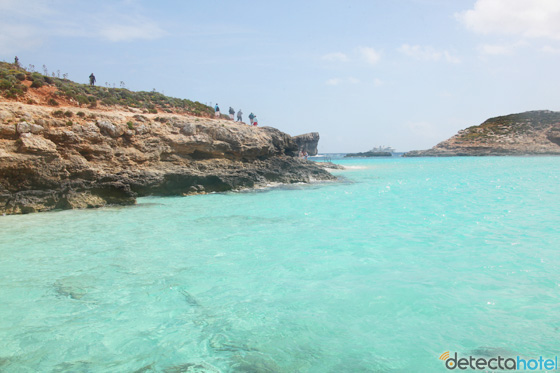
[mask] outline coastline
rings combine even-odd
[[[138,110],[122,109],[110,111],[72,107],[52,108],[15,102],[0,102],[0,214],[15,214],[46,211],[57,209],[91,208],[114,204],[119,205],[133,205],[138,197],[152,195],[161,196],[186,195],[254,188],[269,183],[306,183],[316,180],[333,180],[337,178],[315,162],[302,160],[296,157],[298,147],[291,136],[271,127],[254,127],[222,119],[213,119],[173,113],[137,114]]]
[[[415,150],[405,153],[402,157],[439,157],[462,156],[522,156],[535,155],[539,156],[560,155],[560,112],[545,110],[539,110],[507,115],[488,119],[480,125],[469,127],[460,131],[455,135],[431,148],[426,150]]]

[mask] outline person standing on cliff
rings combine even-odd
[[[234,118],[235,110],[231,107],[229,107],[229,111],[230,119],[233,120]]]
[[[215,108],[215,117],[218,118],[220,117],[220,111],[218,103],[216,103]]]
[[[258,121],[256,115],[255,115],[252,120],[253,127],[254,126],[258,126]]]
[[[94,86],[96,81],[96,79],[93,73],[91,73],[91,75],[89,77],[89,81],[91,86]]]
[[[242,114],[243,114],[241,110],[241,108],[237,113],[237,121],[242,122]]]
[[[254,121],[255,116],[252,112],[249,114],[250,124],[253,125],[253,121]]]

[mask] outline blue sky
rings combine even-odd
[[[379,145],[390,145],[401,151],[429,148],[466,127],[479,124],[489,117],[531,110],[560,110],[559,90],[560,84],[560,0],[338,0],[228,1],[142,1],[0,0],[0,59],[11,62],[17,54],[24,67],[32,63],[39,72],[45,64],[50,72],[59,70],[73,80],[85,83],[90,73],[94,71],[99,85],[124,83],[131,90],[156,90],[169,95],[209,103],[219,103],[222,109],[242,109],[246,117],[251,111],[257,114],[261,125],[273,126],[293,135],[316,131],[321,135],[319,152],[341,152],[364,151]]]

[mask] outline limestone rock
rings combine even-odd
[[[136,134],[141,135],[149,132],[150,131],[149,126],[142,124],[138,125],[137,125],[134,127]]]
[[[0,137],[8,138],[16,135],[16,126],[12,125],[0,124]]]
[[[405,157],[428,156],[485,156],[508,155],[560,155],[560,112],[546,111],[532,111],[491,118],[480,125],[470,127],[460,131],[454,136],[427,150],[413,151],[404,154]]]
[[[31,125],[28,123],[24,121],[22,122],[21,122],[16,125],[16,129],[19,134],[27,133],[31,132]]]
[[[318,154],[318,143],[320,138],[318,132],[313,132],[293,137],[300,151],[306,151],[310,156],[314,156]]]
[[[254,187],[272,182],[286,183],[309,182],[317,180],[331,180],[336,179],[315,163],[296,158],[298,146],[292,137],[274,128],[266,127],[252,127],[226,120],[204,118],[185,115],[158,113],[157,118],[151,114],[141,115],[128,112],[95,111],[83,108],[85,115],[73,117],[71,128],[62,120],[52,118],[52,108],[17,103],[3,102],[0,97],[0,112],[12,120],[14,112],[20,118],[29,113],[27,120],[19,123],[0,123],[0,214],[30,213],[55,209],[86,208],[115,204],[133,204],[138,196],[157,195],[184,195],[228,191]],[[131,131],[126,124],[130,121],[139,123]]]
[[[100,120],[96,122],[96,124],[99,128],[101,132],[113,138],[116,138],[121,136],[124,134],[125,130],[124,126],[118,126],[106,120]]]
[[[556,125],[548,131],[547,130],[546,136],[548,140],[560,146],[560,125]]]
[[[51,141],[40,136],[35,135],[28,133],[23,133],[20,137],[21,144],[20,149],[21,152],[29,153],[46,154],[56,154],[57,150],[56,145]]]
[[[34,123],[30,124],[30,132],[34,134],[38,134],[44,131],[44,129],[41,125],[33,124]]]
[[[190,123],[184,123],[181,129],[181,133],[185,135],[186,136],[190,136],[196,134],[196,127],[194,124]]]

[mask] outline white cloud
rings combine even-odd
[[[131,3],[122,3],[102,7],[98,7],[93,10],[85,9],[77,4],[67,3],[63,1],[46,2],[39,0],[0,0],[0,49],[5,53],[13,54],[39,46],[54,37],[73,38],[101,38],[113,42],[123,42],[137,40],[152,40],[162,37],[165,33],[160,26],[147,17],[142,15],[142,9]]]
[[[475,32],[485,34],[494,34],[517,35],[532,38],[538,37],[554,39],[560,39],[560,1],[556,0],[477,0],[473,9],[460,13],[456,14],[457,18],[461,20],[467,28]]]
[[[360,46],[359,51],[361,55],[366,61],[368,63],[372,65],[374,65],[379,61],[381,57],[380,53],[375,50],[375,49],[368,47],[361,47]]]
[[[482,45],[479,49],[483,54],[490,55],[508,55],[513,54],[514,50],[514,47],[509,45]]]
[[[342,79],[338,78],[331,78],[325,82],[326,85],[335,86],[340,85],[342,81]]]
[[[383,85],[384,83],[381,79],[377,78],[375,78],[373,82],[374,84],[374,86],[378,87]]]
[[[398,51],[408,56],[419,60],[432,61],[437,61],[444,60],[450,63],[459,63],[460,59],[452,54],[446,50],[438,50],[430,46],[411,45],[407,44],[403,44],[402,46],[398,48]]]
[[[0,14],[2,14],[11,17],[19,17],[23,16],[34,19],[42,18],[46,16],[50,16],[53,14],[53,10],[43,1],[39,0],[0,0]]]
[[[530,44],[522,40],[514,43],[498,44],[484,44],[478,47],[479,52],[483,55],[496,56],[512,55],[520,48],[526,47]]]
[[[349,77],[347,78],[332,78],[326,81],[325,84],[331,86],[337,86],[343,84],[357,84],[361,81],[353,77]]]
[[[23,50],[28,50],[42,43],[42,38],[37,30],[30,26],[22,24],[18,24],[0,23],[0,50],[2,50],[3,54],[15,54],[20,52]]]
[[[460,58],[453,55],[449,52],[447,51],[443,51],[443,55],[445,60],[450,63],[459,63],[461,62]]]
[[[560,48],[556,48],[548,45],[544,46],[541,49],[542,52],[552,54],[560,54]]]
[[[330,53],[325,55],[321,57],[324,60],[331,61],[335,61],[344,62],[348,61],[348,58],[346,54],[339,52],[333,52],[335,53]]]
[[[97,33],[108,40],[114,42],[118,42],[138,40],[154,40],[166,34],[157,24],[140,18],[136,19],[130,19],[124,24],[120,22],[116,22],[112,24],[108,24],[101,26]]]

